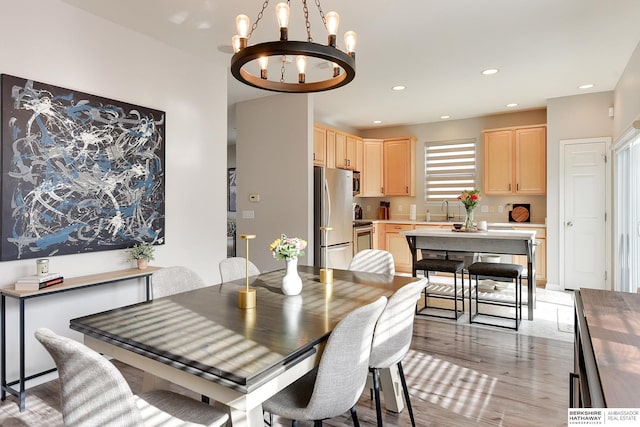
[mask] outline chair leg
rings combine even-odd
[[[322,427],[323,423],[322,420],[314,420],[314,427]]]
[[[351,413],[354,426],[355,427],[360,427],[360,425],[358,419],[356,408],[355,404],[350,410]]]
[[[380,393],[379,374],[378,369],[374,368],[369,368],[372,374],[374,391],[376,409],[377,423],[377,427],[382,427],[382,421],[381,402]]]
[[[292,420],[292,427],[298,427],[298,423],[297,420]]]
[[[210,402],[210,400],[208,396],[202,395],[201,396],[201,402],[207,404],[211,403]]]
[[[403,390],[404,391],[405,403],[406,403],[410,418],[412,427],[415,427],[415,422],[411,404],[410,397],[406,381],[401,362],[397,364]]]

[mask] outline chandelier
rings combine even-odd
[[[242,14],[236,17],[237,34],[232,39],[234,54],[231,60],[231,73],[237,80],[254,87],[278,92],[303,93],[324,91],[344,86],[355,78],[355,54],[356,34],[352,30],[344,34],[346,53],[336,47],[336,39],[339,20],[339,15],[335,12],[323,13],[319,0],[314,0],[328,34],[328,44],[324,45],[313,42],[311,35],[311,28],[306,0],[302,0],[307,37],[306,41],[288,41],[288,33],[290,10],[289,2],[277,4],[275,9],[280,31],[279,41],[271,41],[248,45],[248,41],[256,29],[270,0],[265,0],[255,23],[251,25],[249,18]],[[307,70],[309,58],[314,58],[319,70],[314,70],[313,77]],[[287,72],[288,65],[294,62],[297,68],[297,75]],[[270,61],[280,66],[277,73],[270,73],[269,66]],[[277,74],[272,80],[269,74]]]

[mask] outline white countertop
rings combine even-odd
[[[409,225],[417,225],[450,226],[454,223],[461,223],[464,221],[453,221],[449,222],[441,221],[434,221],[402,220],[403,219],[396,220],[392,219],[388,220],[368,219],[362,219],[365,221],[371,221],[374,223],[385,223]],[[503,223],[488,223],[488,227],[499,228],[508,228],[512,227],[525,228],[546,228],[546,224],[530,223],[505,222]]]
[[[420,236],[429,237],[445,237],[471,239],[495,239],[518,240],[535,240],[536,230],[490,230],[486,231],[460,232],[447,229],[432,229],[426,228],[424,229],[420,229],[404,231],[400,232],[401,235],[405,235],[420,237]]]

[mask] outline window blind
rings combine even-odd
[[[476,139],[461,140],[430,142],[425,143],[425,203],[456,199],[461,192],[466,189],[474,189],[476,180]]]

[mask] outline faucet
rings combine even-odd
[[[446,213],[446,220],[449,221],[454,219],[455,217],[454,215],[449,213],[449,205],[447,200],[444,200],[442,204],[442,209],[445,209]]]

